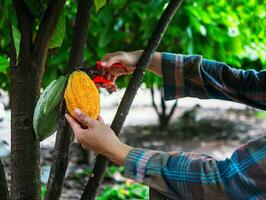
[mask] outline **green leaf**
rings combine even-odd
[[[8,17],[8,7],[11,2],[9,1],[11,0],[0,0],[0,29],[2,28],[6,21]]]
[[[16,56],[18,57],[20,46],[21,35],[20,31],[15,27],[17,26],[12,25],[12,36],[13,38],[16,51]]]
[[[94,0],[94,3],[96,11],[97,12],[106,4],[106,0]]]
[[[257,111],[256,114],[256,118],[259,119],[266,119],[266,112],[264,111]]]
[[[49,47],[50,49],[59,47],[61,46],[64,39],[66,28],[65,29],[66,25],[65,12],[62,12],[60,16],[55,30],[52,36],[51,40],[49,44]]]
[[[7,74],[7,70],[9,66],[9,62],[7,56],[0,56],[0,73],[2,73]]]

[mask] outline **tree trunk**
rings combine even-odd
[[[40,85],[39,77],[36,76],[36,70],[33,66],[31,60],[31,53],[32,43],[31,39],[32,35],[33,19],[26,6],[23,2],[14,1],[15,6],[19,23],[19,27],[21,34],[20,50],[18,62],[16,66],[12,67],[10,72],[11,78],[11,108],[12,106],[11,115],[11,191],[12,199],[30,199],[40,199],[39,190],[40,192],[40,182],[39,175],[40,177],[39,162],[39,144],[36,140],[32,124],[32,121],[35,105],[39,95]]]
[[[40,86],[40,80],[36,76],[36,72],[30,61],[30,57],[25,56],[15,68],[11,69],[11,108],[12,106],[11,115],[11,179],[12,188],[11,186],[12,199],[23,199],[27,200],[36,199],[40,199],[39,190],[40,192],[40,185],[39,154],[39,144],[36,139],[32,124],[34,109],[39,96]]]
[[[48,47],[52,34],[54,31],[61,11],[66,0],[58,0],[50,1],[40,24],[40,26],[34,45],[32,42],[32,36],[34,19],[23,0],[13,0],[13,4],[15,8],[18,22],[18,27],[21,34],[20,47],[17,64],[11,67],[10,73],[11,79],[11,164],[11,196],[12,200],[36,200],[40,199],[40,171],[39,166],[40,160],[39,155],[39,143],[36,139],[32,124],[34,109],[40,93],[41,83],[44,71]]]

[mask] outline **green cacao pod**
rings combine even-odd
[[[40,141],[41,141],[53,134],[56,130],[58,125],[59,105],[64,93],[64,90],[66,85],[67,79],[65,76],[61,76],[56,80],[52,81],[46,88],[40,96],[40,97],[35,108],[33,119],[33,126],[36,136],[36,138]]]

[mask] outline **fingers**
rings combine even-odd
[[[100,114],[97,120],[102,123],[105,123],[102,117],[101,118]]]
[[[72,118],[69,114],[65,114],[65,116],[67,120],[74,132],[78,132],[78,131],[82,130],[82,128],[79,123],[76,122],[75,119]]]
[[[74,111],[75,113],[75,117],[81,124],[82,125],[88,128],[90,128],[94,126],[95,124],[95,120],[94,120],[88,116],[80,110],[76,108]]]

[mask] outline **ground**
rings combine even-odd
[[[262,112],[243,105],[230,102],[215,100],[200,100],[192,98],[183,98],[178,101],[178,106],[175,112],[168,129],[163,131],[158,128],[157,117],[151,105],[149,91],[141,89],[136,98],[128,116],[121,134],[121,139],[132,146],[166,151],[193,151],[201,153],[207,153],[220,160],[230,157],[231,153],[240,145],[254,138],[264,135],[266,128],[266,119]],[[91,167],[87,164],[85,164],[83,155],[78,144],[74,143],[71,148],[69,166],[63,192],[61,199],[79,199],[81,193],[89,177]],[[7,110],[4,119],[0,124],[0,156],[3,159],[9,182],[10,180],[9,162],[10,158],[10,111]],[[55,134],[41,143],[42,182],[45,184],[48,178],[55,136]],[[115,113],[118,104],[123,94],[123,89],[119,93],[111,95],[102,95],[102,109],[101,114],[107,123],[110,124]],[[131,181],[126,179],[123,175],[123,168],[114,167],[109,169],[105,179],[105,187],[109,185],[114,188],[118,185],[125,182],[133,188]],[[137,193],[142,193],[143,196],[147,196],[147,190],[136,186]],[[116,191],[118,193],[128,193],[128,189],[119,187]],[[167,103],[172,105],[172,102]]]

